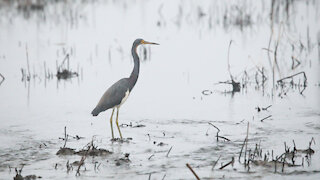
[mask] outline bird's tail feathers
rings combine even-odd
[[[100,109],[96,107],[91,113],[93,116],[97,116],[100,112]]]

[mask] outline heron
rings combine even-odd
[[[131,51],[133,57],[134,65],[133,69],[131,73],[130,77],[121,79],[115,83],[109,88],[107,89],[96,106],[91,113],[94,116],[98,116],[98,114],[109,109],[112,109],[110,120],[112,139],[113,141],[114,139],[114,135],[112,121],[115,109],[117,109],[116,120],[116,124],[119,132],[120,138],[121,140],[122,138],[122,134],[119,127],[118,120],[119,110],[122,104],[126,101],[130,94],[137,81],[139,75],[140,63],[139,57],[137,53],[137,47],[142,44],[160,45],[158,43],[150,42],[146,41],[142,39],[136,39],[133,43]]]

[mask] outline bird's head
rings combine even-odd
[[[144,40],[139,38],[140,39],[136,39],[133,44],[134,44],[135,48],[136,47],[141,44],[147,44],[156,45],[160,45],[158,43],[150,42]]]

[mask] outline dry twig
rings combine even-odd
[[[218,142],[220,137],[222,139],[223,139],[227,141],[231,141],[231,140],[225,137],[221,136],[219,136],[220,129],[216,126],[213,124],[209,122],[208,123],[208,124],[214,127],[218,130],[216,135],[217,139]]]
[[[0,82],[0,86],[2,84],[5,79],[5,78],[0,72],[0,76],[2,79]]]
[[[232,164],[233,166],[234,161],[234,157],[232,157],[232,160],[226,164],[220,167],[219,169],[221,170],[228,166],[228,165]]]
[[[28,51],[28,47],[26,44],[26,54],[27,66],[28,72],[27,81],[29,81],[31,76],[29,64]]]
[[[217,160],[217,162],[216,160],[212,167],[212,171],[213,170],[220,159],[221,157],[221,155],[220,155]]]
[[[66,126],[64,127],[65,139],[64,137],[65,142],[63,148],[67,147],[66,146],[67,140],[68,140],[68,136],[66,132]]]
[[[197,180],[201,180],[200,179],[198,176],[189,164],[187,163],[186,165],[196,178]]]
[[[171,150],[173,146],[171,146],[166,155],[166,157],[168,157],[170,152],[171,152]]]
[[[246,145],[245,152],[245,164],[246,162],[246,155],[247,145],[248,139],[249,125],[249,121],[247,124],[247,132],[246,136],[242,145],[241,151],[240,152],[238,161],[240,162],[241,157],[244,146]]]
[[[76,176],[80,176],[80,169],[81,167],[84,163],[85,159],[86,159],[88,154],[90,150],[94,148],[93,143],[93,139],[91,143],[91,144],[88,148],[86,152],[81,158],[80,163],[79,161],[79,165],[77,169]]]
[[[271,115],[268,116],[260,120],[262,122],[266,119],[270,118],[271,117],[273,116]]]
[[[155,155],[153,154],[147,159],[149,160]]]
[[[303,74],[305,81],[304,79],[304,84],[306,84],[307,78],[307,77],[304,71],[297,73],[283,78],[277,81],[277,83],[282,83],[283,81],[284,80],[294,78],[292,77],[296,76],[300,74]]]

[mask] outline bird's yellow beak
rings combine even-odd
[[[158,43],[150,42],[142,40],[141,42],[142,44],[146,44],[159,45]]]

